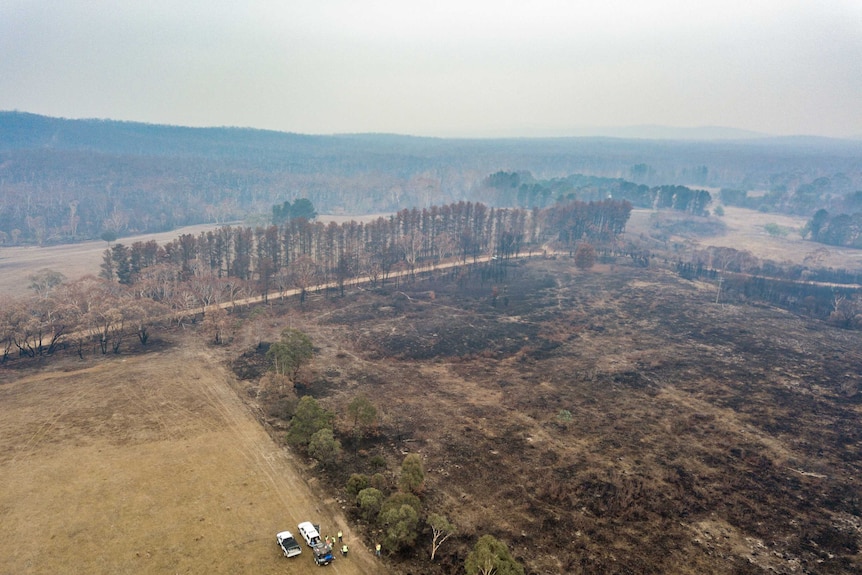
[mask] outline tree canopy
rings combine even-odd
[[[384,507],[381,511],[378,520],[383,527],[384,535],[383,542],[387,549],[394,551],[413,545],[418,534],[419,515],[411,505],[405,503],[398,506]]]
[[[272,344],[267,352],[267,356],[272,362],[273,368],[278,374],[288,376],[294,384],[300,370],[313,356],[313,347],[311,339],[299,330],[288,328],[282,332],[280,341]]]
[[[316,433],[325,428],[331,428],[333,417],[331,413],[326,410],[311,396],[303,396],[298,403],[287,434],[287,441],[293,445],[308,446],[312,438]]]
[[[291,219],[304,219],[308,221],[314,220],[317,216],[317,213],[312,202],[306,198],[298,198],[292,205],[290,201],[285,201],[281,204],[272,205],[272,223],[277,225],[285,222]]]
[[[449,519],[443,515],[436,513],[430,513],[427,520],[428,525],[431,529],[432,533],[430,560],[434,560],[436,553],[439,548],[448,538],[457,533],[456,529]]]
[[[373,521],[379,514],[384,499],[384,495],[379,489],[372,487],[368,487],[363,489],[357,494],[356,503],[359,509],[361,516],[367,521]]]
[[[308,449],[308,454],[325,466],[334,464],[338,458],[341,452],[341,444],[334,436],[332,428],[324,427],[313,434],[309,440]]]
[[[511,555],[506,544],[489,535],[483,535],[478,541],[473,549],[466,558],[465,565],[467,575],[524,575],[524,568]]]
[[[424,473],[424,469],[420,455],[413,453],[406,456],[402,463],[401,469],[398,482],[399,489],[406,493],[410,493],[419,494],[423,491],[425,478]]]

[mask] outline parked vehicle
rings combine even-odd
[[[298,530],[302,538],[304,539],[308,546],[313,548],[316,544],[321,543],[321,538],[317,527],[310,522],[303,522],[298,525]]]
[[[308,546],[312,548],[315,563],[319,566],[327,565],[335,559],[332,553],[332,547],[321,539],[319,532],[319,526],[315,525],[310,522],[303,522],[298,525],[298,530],[301,536]]]
[[[334,560],[331,546],[323,542],[320,542],[313,547],[313,551],[315,563],[319,566],[327,565]]]
[[[289,558],[299,555],[302,550],[300,545],[289,531],[284,531],[277,534],[276,537],[277,543],[282,550],[285,556]]]

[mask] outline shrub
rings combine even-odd
[[[357,496],[356,501],[359,511],[361,517],[370,523],[375,521],[380,511],[384,498],[383,494],[380,490],[370,487],[360,491]]]
[[[359,492],[369,487],[370,483],[369,477],[366,475],[357,473],[353,473],[348,480],[345,489],[348,495],[354,498],[358,495]]]
[[[383,492],[389,491],[390,485],[388,479],[381,473],[375,473],[371,478],[370,482],[370,486],[375,488]]]
[[[341,453],[341,443],[334,437],[332,429],[327,427],[319,430],[311,436],[308,446],[308,454],[325,466],[335,463]]]
[[[420,494],[424,489],[424,470],[420,454],[408,454],[405,458],[402,464],[398,482],[399,489],[406,493],[413,493]]]
[[[287,441],[293,445],[298,446],[307,447],[313,435],[322,429],[330,427],[333,419],[333,415],[319,405],[317,401],[311,396],[304,396],[299,400],[287,434]]]

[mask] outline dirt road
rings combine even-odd
[[[231,388],[232,375],[209,349],[194,344],[127,358],[115,357],[96,363],[57,362],[41,372],[22,376],[0,371],[0,526],[0,573],[85,573],[89,574],[194,573],[221,574],[320,573],[307,546],[299,557],[286,560],[275,545],[275,532],[286,529],[296,532],[296,524],[307,519],[320,522],[326,535],[342,529],[351,548],[349,558],[339,558],[326,569],[340,575],[387,573],[384,567],[353,535],[334,501],[314,496],[314,488],[294,469],[290,455],[275,444]]]

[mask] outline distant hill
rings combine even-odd
[[[234,127],[195,128],[105,120],[72,120],[19,112],[0,112],[0,244],[64,242],[97,238],[106,230],[122,235],[168,231],[179,226],[240,220],[265,224],[273,205],[303,197],[311,200],[319,213],[356,214],[380,213],[463,200],[489,202],[482,181],[497,171],[528,172],[540,179],[562,178],[574,174],[630,179],[643,185],[680,185],[793,192],[798,187],[818,181],[817,192],[824,197],[862,190],[862,142],[819,138],[755,138],[753,134],[719,128],[675,129],[648,127],[618,133],[621,137],[580,137],[481,139],[429,138],[387,134],[308,135]]]
[[[674,127],[655,125],[639,125],[618,127],[610,126],[594,127],[584,126],[575,128],[569,131],[570,135],[580,137],[610,137],[626,139],[669,140],[704,141],[729,140],[744,140],[770,137],[763,133],[733,128],[712,126],[696,127]]]

